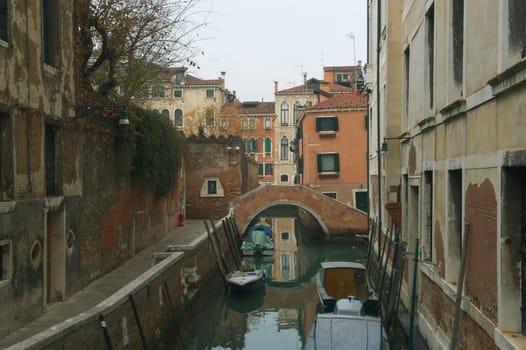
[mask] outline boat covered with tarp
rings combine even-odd
[[[270,238],[263,230],[252,230],[247,233],[242,243],[241,249],[244,256],[266,256],[273,255],[274,251],[274,244]]]

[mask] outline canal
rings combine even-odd
[[[190,325],[184,333],[184,348],[193,350],[212,349],[302,349],[306,335],[313,323],[319,307],[314,278],[319,266],[320,262],[337,260],[367,262],[367,245],[359,239],[331,242],[321,239],[323,233],[310,231],[302,227],[294,217],[269,218],[272,226],[275,251],[273,256],[257,259],[244,257],[256,267],[265,269],[267,276],[265,288],[258,292],[246,294],[229,293],[219,275],[213,277],[201,291],[198,301],[193,307]]]

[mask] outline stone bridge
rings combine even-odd
[[[340,201],[328,197],[319,192],[302,185],[263,185],[251,191],[246,193],[230,203],[230,210],[241,233],[244,232],[254,219],[264,211],[268,211],[272,207],[280,206],[301,208],[311,214],[324,232],[327,237],[333,234],[341,234],[358,235],[367,234],[367,213],[347,205]]]

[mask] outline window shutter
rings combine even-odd
[[[321,120],[320,118],[316,118],[316,130],[318,133],[321,129]]]
[[[338,117],[334,117],[333,120],[333,125],[334,131],[338,131],[339,130]]]
[[[339,161],[339,154],[337,153],[335,154],[334,154],[335,170],[337,172],[341,171],[340,170]]]
[[[322,167],[322,156],[323,155],[319,154],[317,156],[317,166],[319,174],[321,171],[322,173],[323,168]]]
[[[303,174],[303,157],[302,157],[298,159],[298,172],[299,174]]]

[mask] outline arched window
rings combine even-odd
[[[285,136],[283,136],[281,140],[281,145],[280,160],[288,160],[289,158],[288,151],[289,153],[289,142],[287,137]]]
[[[293,119],[293,125],[296,125],[298,121],[298,119],[299,107],[301,106],[299,102],[298,101],[294,104]]]
[[[287,103],[285,102],[284,101],[281,105],[280,121],[282,126],[287,126],[289,122],[289,107]]]
[[[251,139],[252,146],[251,149],[252,147],[252,152],[258,152],[258,140],[254,138],[255,139]]]
[[[264,149],[265,153],[271,153],[272,151],[272,141],[270,137],[266,137],[268,138],[265,138],[265,144]]]
[[[169,111],[167,109],[163,109],[161,113],[161,115],[165,116],[163,117],[169,118],[170,116]]]
[[[182,127],[183,125],[183,111],[180,109],[176,109],[174,112],[175,125],[178,127]]]

